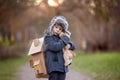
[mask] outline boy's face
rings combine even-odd
[[[60,26],[56,24],[53,28],[53,34],[58,35],[63,31],[63,28]]]

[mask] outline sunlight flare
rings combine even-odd
[[[49,6],[56,7],[57,7],[65,1],[63,0],[48,0],[48,2]]]
[[[44,0],[35,0],[35,1],[34,5],[38,5]]]

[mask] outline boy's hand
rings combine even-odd
[[[59,35],[60,39],[61,38],[66,35],[65,34],[64,31],[63,33],[62,31]]]
[[[67,50],[72,46],[69,44],[67,44],[64,49]]]

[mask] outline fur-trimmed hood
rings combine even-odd
[[[53,17],[46,32],[45,31],[45,35],[53,35],[52,28],[53,30],[53,26],[57,23],[61,23],[64,24],[63,28],[65,32],[68,32],[68,23],[65,17],[61,16],[57,16]]]

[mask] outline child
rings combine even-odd
[[[75,49],[75,45],[71,42],[70,41],[69,37],[64,33],[68,31],[68,23],[66,19],[62,16],[55,16],[51,21],[51,22],[46,32],[45,33],[44,41],[46,49],[45,47],[45,57],[46,65],[49,76],[49,80],[65,80],[66,76],[66,72],[68,72],[68,66],[65,66],[64,64],[65,62],[63,56],[63,48],[65,47],[67,49],[73,50]]]

